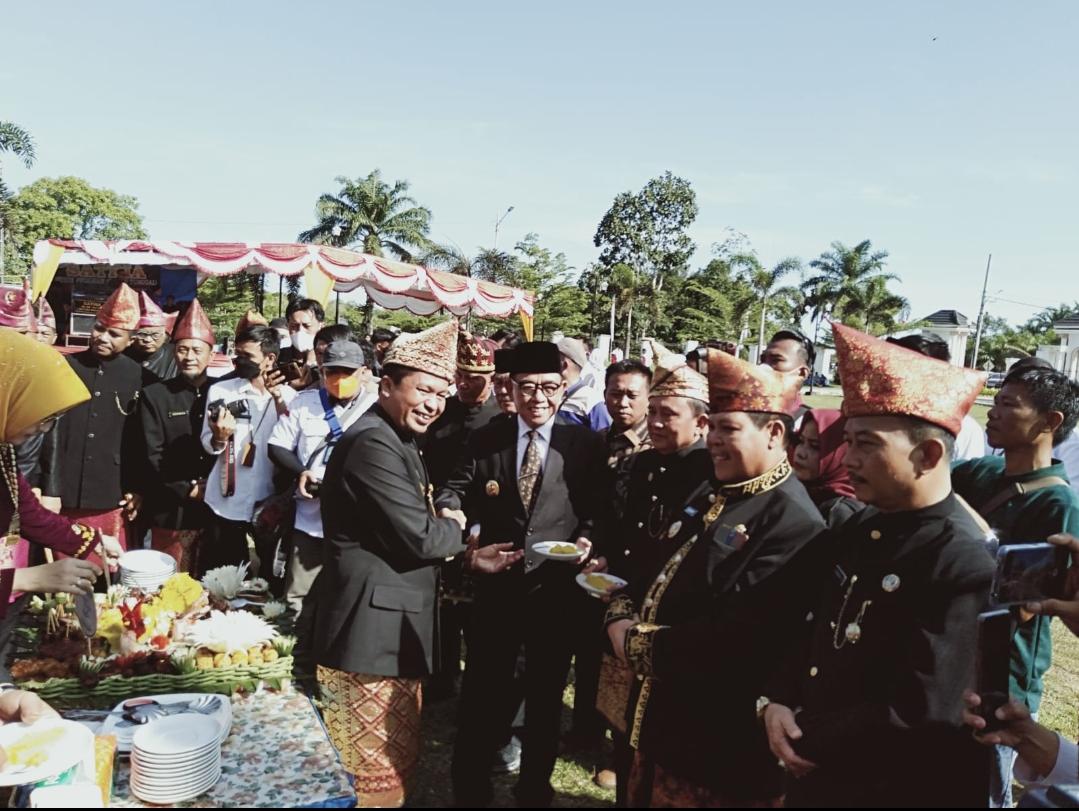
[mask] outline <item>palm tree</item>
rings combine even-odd
[[[340,175],[334,180],[342,186],[337,194],[321,194],[315,208],[318,225],[299,234],[298,241],[342,247],[352,247],[381,258],[388,252],[401,261],[411,262],[415,251],[422,251],[431,247],[427,236],[430,226],[431,212],[408,195],[409,183],[400,179],[391,185],[382,180],[380,170],[376,169],[364,178],[350,179]],[[370,330],[374,304],[369,300],[364,309],[364,331]]]
[[[732,257],[730,261],[731,266],[738,269],[740,277],[749,285],[755,296],[756,303],[760,308],[758,343],[758,358],[763,351],[765,343],[765,330],[769,303],[775,298],[801,292],[793,288],[779,286],[780,281],[801,269],[801,262],[793,257],[782,260],[772,268],[765,268],[754,254],[740,254]]]
[[[888,251],[873,251],[871,241],[866,239],[851,248],[838,241],[831,243],[831,250],[823,253],[808,265],[818,272],[804,283],[812,291],[817,319],[822,318],[830,303],[832,312],[838,317],[846,317],[849,312],[857,312],[848,305],[852,297],[865,296],[864,287],[871,279],[898,280],[898,276],[884,271]]]
[[[28,132],[12,122],[0,121],[0,154],[9,153],[20,159],[23,164],[27,169],[31,168],[36,158],[35,143]],[[11,194],[0,176],[0,228],[7,228],[7,202],[10,198]]]
[[[486,249],[480,248],[475,256],[469,257],[458,246],[431,243],[427,249],[416,258],[417,263],[427,267],[443,270],[456,274],[493,282],[506,284],[513,274],[516,260],[511,254],[495,249]]]
[[[873,334],[881,334],[894,331],[906,320],[909,314],[909,305],[906,299],[888,290],[886,278],[879,276],[870,279],[864,285],[849,296],[844,306],[843,316],[847,318],[857,315],[865,332]]]

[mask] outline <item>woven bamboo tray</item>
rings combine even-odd
[[[43,681],[28,681],[16,682],[20,688],[33,691],[56,709],[83,708],[95,708],[110,709],[122,700],[138,696],[178,692],[231,694],[235,692],[252,692],[261,686],[279,690],[287,686],[292,676],[293,656],[285,656],[269,664],[258,666],[231,666],[179,675],[154,674],[130,677],[116,675],[104,678],[92,686],[86,686],[76,678],[56,678]]]

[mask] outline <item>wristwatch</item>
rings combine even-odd
[[[766,709],[771,703],[771,699],[765,696],[760,696],[756,702],[756,716],[758,720],[763,720]]]

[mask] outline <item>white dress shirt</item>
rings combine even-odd
[[[235,492],[231,497],[222,493],[222,472],[227,462],[222,449],[215,449],[212,442],[213,436],[209,421],[211,416],[210,407],[206,409],[201,436],[203,446],[210,453],[218,457],[207,481],[205,502],[215,514],[224,519],[242,522],[251,521],[255,505],[273,493],[273,465],[269,458],[267,444],[279,417],[272,396],[268,391],[259,391],[247,380],[235,378],[217,382],[210,387],[207,397],[207,406],[220,399],[228,403],[246,400],[250,414],[250,419],[238,419],[233,437],[236,457],[235,471],[236,475]],[[249,442],[254,445],[253,464],[249,467],[243,466],[243,457]],[[287,405],[297,396],[297,392],[287,386],[282,386],[283,396]]]
[[[536,440],[539,446],[541,470],[545,465],[550,446],[551,435],[556,416],[552,415],[548,421],[537,429]],[[518,414],[518,437],[516,463],[518,477],[521,470],[529,440],[528,432],[532,430]]]
[[[1013,771],[1015,778],[1027,786],[1048,786],[1070,784],[1076,783],[1079,775],[1079,745],[1058,734],[1059,742],[1059,749],[1057,759],[1054,767],[1048,775],[1037,775],[1029,765],[1021,758],[1016,759]]]
[[[325,443],[331,429],[326,420],[319,389],[310,389],[299,392],[289,407],[289,414],[278,419],[269,439],[269,443],[295,452],[301,463],[305,464],[317,480],[322,481],[331,447]],[[321,503],[319,499],[302,498],[297,492],[295,529],[315,538],[324,538],[321,514]],[[333,410],[339,421],[342,431],[347,431],[349,427],[367,411],[377,398],[373,392],[363,391],[350,403],[334,405]],[[311,460],[317,449],[316,459]]]
[[[955,461],[963,461],[982,458],[990,454],[991,450],[987,445],[985,431],[975,418],[968,413],[961,422],[961,428],[955,442],[955,452],[954,457]]]

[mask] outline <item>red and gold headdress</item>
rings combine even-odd
[[[704,349],[709,391],[709,404],[711,413],[732,412],[756,412],[794,415],[799,405],[800,391],[805,380],[795,372],[779,372],[766,365],[754,365],[714,348]]]

